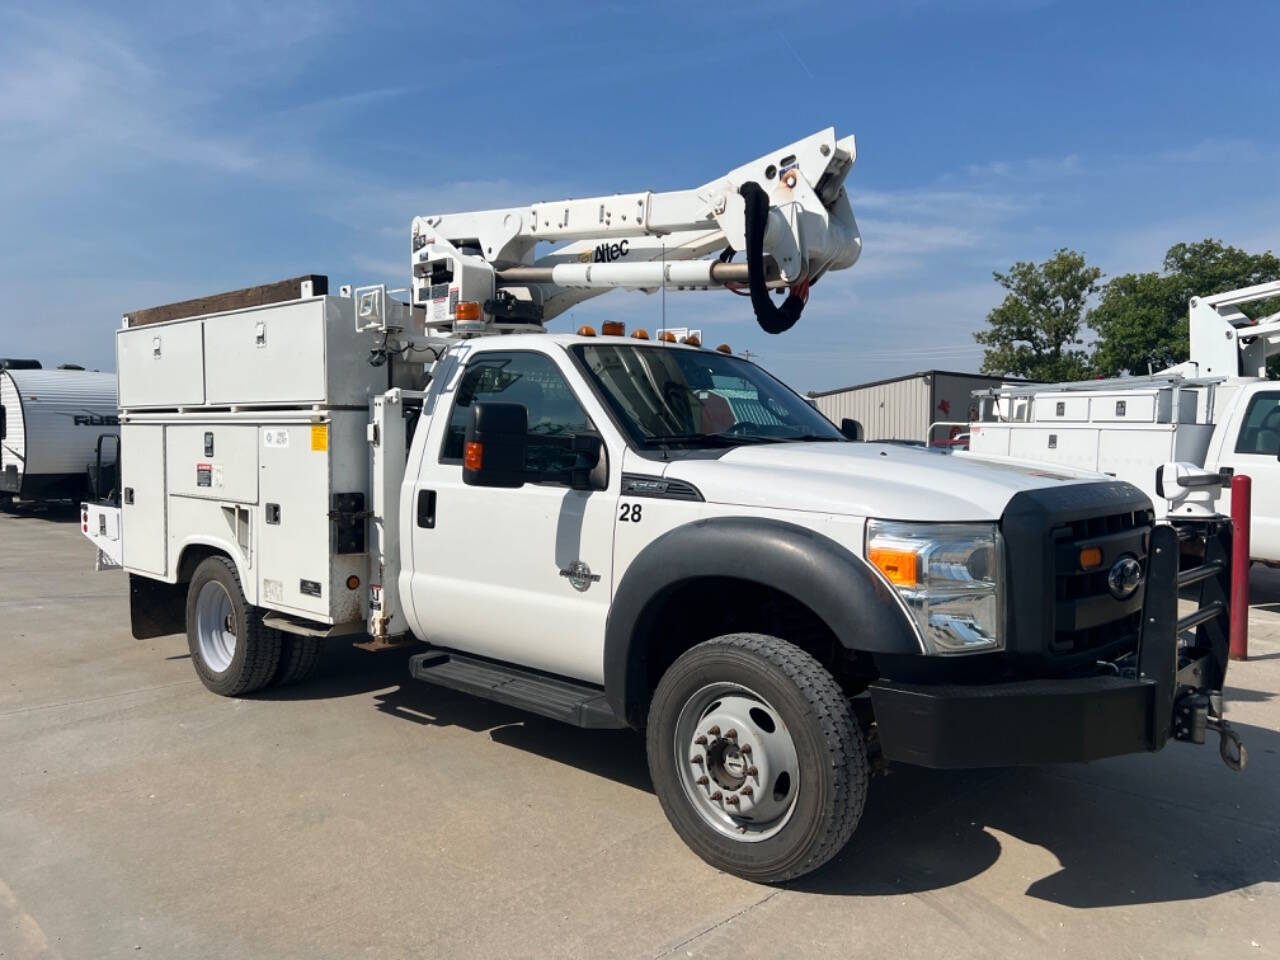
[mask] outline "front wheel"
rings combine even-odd
[[[649,770],[662,807],[676,831],[699,856],[717,868],[756,882],[781,882],[810,872],[829,860],[847,843],[861,815],[867,789],[868,769],[864,742],[847,700],[834,678],[816,659],[783,639],[757,634],[731,634],[702,643],[683,654],[662,676],[650,706],[647,734]]]

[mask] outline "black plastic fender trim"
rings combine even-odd
[[[636,724],[642,715],[648,700],[646,650],[639,646],[649,617],[653,615],[664,596],[682,584],[704,577],[723,577],[749,581],[784,592],[813,610],[847,649],[875,653],[920,655],[923,647],[890,587],[874,574],[865,561],[831,539],[806,528],[774,519],[739,517],[702,519],[670,530],[645,547],[627,569],[615,593],[606,626],[604,665],[605,692],[613,712]]]

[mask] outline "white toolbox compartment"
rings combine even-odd
[[[370,397],[387,389],[387,367],[368,364],[371,337],[356,332],[352,299],[328,295],[122,329],[117,332],[117,360],[120,384],[120,407],[125,410],[297,406],[367,406]]]

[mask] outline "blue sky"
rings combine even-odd
[[[745,300],[721,293],[669,295],[668,324],[701,326],[710,340],[748,349],[798,389],[823,389],[923,368],[975,369],[981,357],[970,336],[1001,296],[990,271],[1074,246],[1109,274],[1156,267],[1169,244],[1212,236],[1253,250],[1280,249],[1280,80],[1274,60],[1280,4],[1217,2],[1092,3],[1025,0],[730,4],[598,3],[342,4],[211,0],[201,4],[0,4],[0,277],[5,295],[0,354],[113,366],[112,333],[126,310],[312,271],[339,282],[406,284],[412,216],[601,193],[687,188],[825,125],[857,136],[859,157],[847,181],[865,241],[860,263],[815,285],[806,315],[790,333],[770,338],[757,330]],[[560,330],[605,315],[653,326],[659,298],[617,291],[551,324]]]

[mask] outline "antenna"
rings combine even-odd
[[[665,335],[666,327],[665,300],[666,281],[665,260],[665,241],[660,244],[660,254],[662,278],[661,291],[661,333]]]

